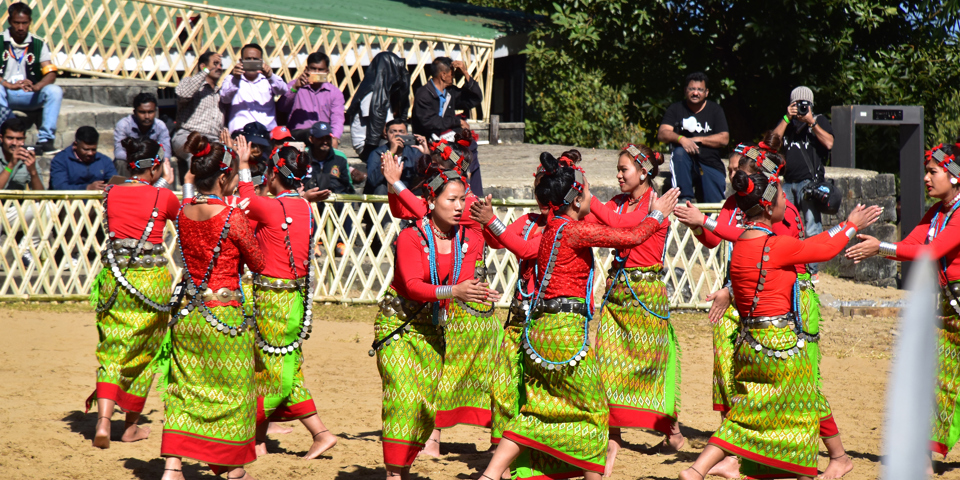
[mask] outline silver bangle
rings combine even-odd
[[[853,239],[856,234],[856,229],[853,227],[848,227],[845,232],[846,236],[850,239]]]
[[[448,285],[444,285],[436,287],[436,296],[438,300],[448,299],[453,298],[452,286]]]
[[[252,175],[250,170],[248,169],[241,169],[239,172],[239,181],[241,182],[245,182],[252,183]]]
[[[831,237],[833,237],[838,234],[843,230],[843,227],[841,223],[830,228],[827,233]]]
[[[196,195],[196,190],[194,184],[190,183],[183,184],[183,199],[194,198]]]
[[[717,222],[714,218],[710,217],[706,217],[704,221],[703,227],[707,230],[713,232],[717,226]]]
[[[494,217],[493,221],[488,227],[491,232],[496,236],[502,235],[506,231],[506,227],[503,223],[498,217]]]
[[[885,257],[897,257],[897,244],[888,242],[881,242],[879,245],[879,255]]]
[[[399,193],[407,189],[403,182],[400,180],[396,181],[392,185],[394,189],[395,193],[399,194]]]
[[[658,210],[653,210],[648,213],[648,214],[645,219],[647,218],[651,218],[655,219],[658,223],[662,223],[665,219],[665,215],[661,212]]]
[[[730,296],[731,304],[735,305],[734,300],[734,294],[731,281],[730,283],[729,281],[725,287],[728,291]]]
[[[170,186],[169,182],[167,182],[164,178],[160,178],[152,184],[154,187],[159,188],[166,188]]]

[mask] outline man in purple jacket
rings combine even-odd
[[[279,106],[280,111],[289,111],[288,127],[297,141],[308,141],[310,129],[316,122],[324,122],[330,124],[333,148],[338,148],[340,138],[343,132],[345,105],[343,94],[336,86],[326,81],[329,74],[329,57],[321,52],[314,52],[307,57],[307,64],[300,76],[288,84],[290,91],[281,98]]]

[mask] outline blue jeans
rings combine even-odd
[[[59,85],[51,84],[44,87],[38,92],[27,92],[23,90],[7,90],[0,85],[0,121],[4,121],[13,115],[13,110],[31,112],[42,108],[42,118],[38,134],[38,142],[44,142],[50,140],[54,140],[57,126],[57,121],[64,93]]]
[[[823,231],[820,212],[815,209],[812,202],[803,199],[801,193],[802,189],[813,180],[808,179],[795,183],[783,183],[782,188],[788,200],[792,202],[797,208],[802,216],[805,227],[806,239],[819,234]],[[815,275],[818,271],[818,263],[807,264],[807,272]]]
[[[670,162],[673,187],[680,188],[680,201],[697,200],[708,203],[721,203],[725,201],[726,175],[724,171],[700,163],[698,159],[694,159],[681,147],[677,147],[673,150]],[[699,187],[699,195],[695,195],[695,186]]]

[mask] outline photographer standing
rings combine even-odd
[[[268,61],[263,61],[263,48],[257,44],[248,44],[241,48],[241,61],[236,63],[230,76],[224,81],[220,91],[221,101],[229,111],[227,127],[230,133],[241,129],[250,122],[260,123],[270,130],[277,126],[275,97],[289,93],[289,87],[278,75],[274,75]]]
[[[811,200],[804,198],[803,188],[824,178],[824,165],[830,154],[834,141],[832,126],[826,116],[813,114],[814,98],[811,89],[801,85],[791,92],[787,113],[773,131],[783,137],[786,150],[786,164],[782,173],[784,179],[783,190],[788,199],[797,206],[803,216],[806,237],[811,237],[822,232],[821,216]],[[814,281],[818,280],[817,264],[808,264],[807,269]]]

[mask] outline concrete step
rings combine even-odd
[[[107,106],[95,103],[73,100],[64,100],[61,107],[54,145],[57,149],[65,148],[73,143],[76,130],[82,126],[92,126],[100,132],[100,151],[112,157],[113,150],[113,131],[116,123],[122,118],[131,114],[131,108],[127,107]],[[27,144],[33,144],[37,142],[37,125],[40,121],[40,111],[25,114],[21,112],[15,113],[25,117],[33,124],[28,131],[26,140]]]
[[[145,92],[158,95],[158,83],[149,81],[128,79],[84,78],[58,78],[56,83],[64,90],[64,99],[95,103],[106,106],[114,106],[132,108],[132,100],[138,93]]]

